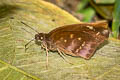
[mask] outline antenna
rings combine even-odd
[[[35,35],[25,29],[24,28],[20,28],[22,29],[28,33],[33,35]]]
[[[25,53],[28,48],[27,47],[27,45],[33,41],[34,40],[36,39],[35,38],[31,39],[28,43],[25,44]]]
[[[31,27],[25,23],[21,21],[21,23],[25,25],[33,30],[38,33],[40,33],[38,31]]]
[[[25,53],[28,48],[27,47],[29,44],[30,43],[36,39],[35,38],[31,39],[28,43],[25,44]],[[39,33],[39,32],[25,23],[21,21],[21,23],[33,30],[38,33]],[[33,35],[33,34],[23,28],[22,29],[29,33]]]

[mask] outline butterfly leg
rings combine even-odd
[[[46,67],[48,70],[48,50],[47,46],[45,46],[46,52],[46,58],[47,56],[46,61]]]
[[[41,48],[44,49],[46,49],[46,47],[42,44],[41,43]]]
[[[72,63],[66,58],[65,57],[61,51],[57,48],[57,50],[59,54],[64,60],[70,64],[74,65],[72,64],[74,63]]]

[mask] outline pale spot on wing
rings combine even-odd
[[[93,26],[85,26],[88,28],[92,30],[94,29]]]
[[[79,51],[79,49],[75,49],[77,50],[74,52],[78,53]]]
[[[74,35],[75,34],[70,34],[70,38],[72,39]]]
[[[81,45],[79,48],[80,49],[82,49]]]
[[[82,45],[83,47],[85,44],[85,42],[83,42]]]
[[[75,52],[77,53],[82,49],[81,45],[78,49],[77,48]]]
[[[78,39],[79,40],[81,40],[80,36]]]
[[[99,32],[95,34],[97,35],[96,36],[100,34],[100,32]]]
[[[68,40],[64,40],[65,44],[67,41]]]

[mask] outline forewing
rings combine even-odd
[[[73,56],[80,56],[84,58],[88,59],[92,56],[96,49],[100,44],[104,42],[104,40],[108,38],[109,34],[108,28],[107,27],[107,23],[101,22],[103,23],[92,23],[78,24],[68,25],[57,28],[48,33],[49,41],[50,41],[49,45],[52,46],[50,47],[55,49],[58,48],[65,53]]]
[[[95,33],[97,32],[92,32],[91,34],[85,31],[62,31],[57,33],[54,35],[55,36],[51,38],[51,40],[55,47],[59,49],[63,52],[70,55],[74,56],[78,56],[82,57],[86,59],[88,59],[92,56],[96,49],[100,44],[104,42],[105,38],[104,36],[100,36],[102,35]],[[96,35],[91,35],[94,34]]]

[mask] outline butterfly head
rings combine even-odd
[[[46,34],[44,33],[39,33],[35,35],[35,42],[38,44],[40,44],[46,40]]]

